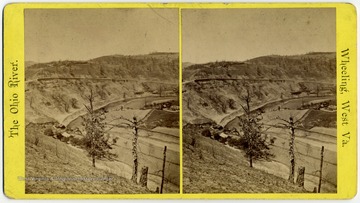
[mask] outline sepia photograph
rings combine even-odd
[[[230,9],[182,9],[182,89],[183,189],[185,194],[218,193],[337,193],[337,110],[336,87],[336,8],[234,8]]]
[[[179,88],[179,30],[178,9],[164,8],[123,8],[73,9],[64,8],[60,9],[24,9],[25,72],[25,177],[19,177],[25,184],[25,194],[120,194],[179,193],[180,189]]]

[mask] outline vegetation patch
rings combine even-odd
[[[314,127],[321,127],[332,128],[336,128],[336,112],[330,112],[319,110],[310,110],[310,111],[304,119],[302,123],[306,129],[310,129]]]
[[[179,114],[178,112],[174,112],[161,110],[154,110],[144,122],[144,123],[147,127],[148,128],[152,129],[156,127],[162,127],[175,128],[179,128]]]

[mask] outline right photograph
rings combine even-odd
[[[183,193],[337,193],[337,112],[336,89],[336,8],[233,8],[231,9],[182,9],[182,68],[183,188]]]

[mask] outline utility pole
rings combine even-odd
[[[167,145],[166,147],[165,145],[163,154],[164,156],[163,160],[162,175],[161,184],[160,191],[161,195],[163,192],[163,188],[165,176],[165,167],[166,159],[166,155]]]
[[[321,149],[321,153],[320,168],[319,182],[318,189],[318,193],[320,193],[321,188],[322,174],[323,161],[324,153],[324,147],[323,145]]]
[[[290,167],[289,178],[288,180],[293,183],[294,182],[295,170],[295,160],[294,147],[295,135],[295,131],[293,119],[290,115],[289,127],[291,131],[291,135],[289,143],[289,149],[290,163]]]

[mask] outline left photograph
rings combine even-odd
[[[139,8],[89,9],[24,9],[25,71],[25,116],[26,126],[25,133],[25,193],[30,194],[124,194],[157,193],[179,193],[180,178],[179,111],[179,33],[178,9],[143,9]]]

